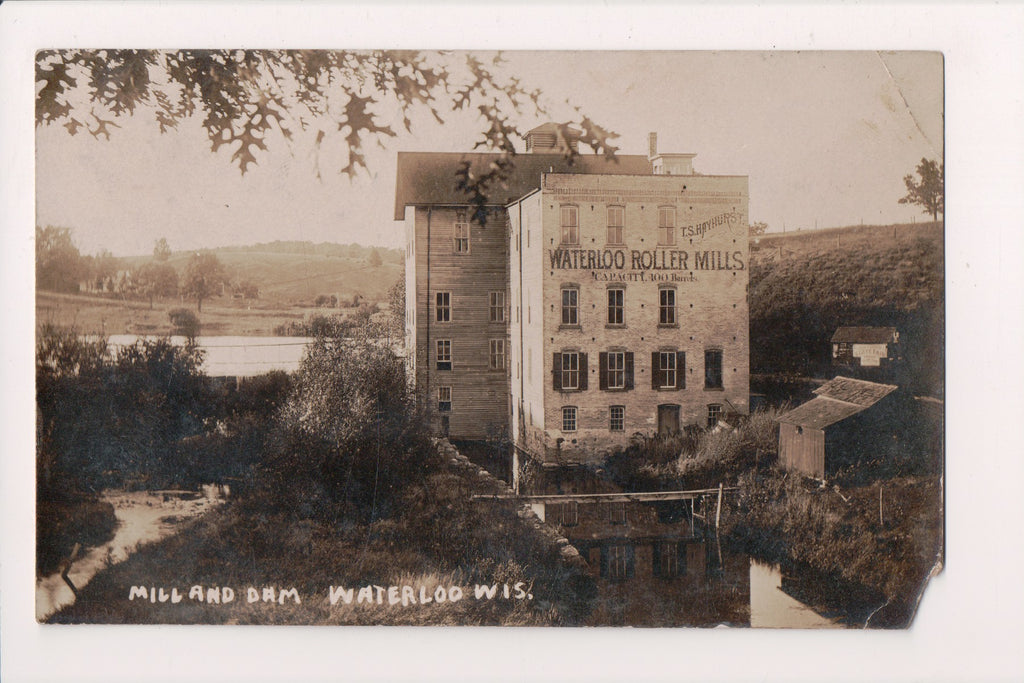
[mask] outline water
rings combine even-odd
[[[864,608],[842,603],[843,586],[828,593],[820,577],[809,576],[806,572],[763,562],[729,548],[713,531],[718,496],[713,494],[693,501],[635,502],[622,503],[588,502],[584,496],[575,503],[532,503],[534,510],[547,524],[557,526],[583,557],[598,589],[587,621],[588,625],[675,626],[728,626],[770,628],[844,628],[864,621]],[[532,479],[530,492],[538,495],[595,494],[615,492],[618,488],[583,468],[545,469]]]
[[[314,339],[306,337],[255,337],[233,336],[201,336],[196,338],[196,343],[204,352],[203,372],[212,377],[250,377],[276,370],[292,373],[298,370],[304,351]],[[112,351],[124,346],[130,346],[140,339],[156,339],[156,337],[142,337],[134,335],[109,335],[108,344]],[[170,338],[175,345],[184,346],[187,338],[176,336]]]
[[[123,561],[142,544],[162,539],[176,532],[184,522],[204,513],[221,502],[229,492],[225,486],[209,485],[203,487],[203,493],[182,491],[152,492],[141,491],[133,492],[106,491],[101,498],[114,506],[118,527],[113,538],[105,544],[81,553],[72,565],[68,575],[74,585],[80,590],[98,573],[112,564]],[[36,619],[41,621],[61,608],[74,602],[76,597],[58,572],[36,581]]]

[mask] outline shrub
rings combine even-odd
[[[192,339],[196,337],[199,333],[201,325],[198,316],[190,310],[183,308],[177,308],[169,311],[168,314],[172,327],[172,334],[181,335]]]
[[[258,468],[254,500],[275,509],[285,509],[301,517],[332,520],[351,518],[367,521],[390,515],[407,485],[420,480],[439,466],[441,461],[430,440],[426,423],[407,386],[403,361],[389,350],[369,340],[337,341],[321,337],[311,344],[295,378],[291,394],[279,412],[280,418],[269,457]]]

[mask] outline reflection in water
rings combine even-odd
[[[785,592],[786,582],[778,568],[761,564],[744,555],[722,548],[716,535],[703,523],[699,504],[695,513],[689,501],[608,503],[575,501],[544,505],[543,516],[548,524],[557,525],[586,561],[599,590],[587,623],[593,625],[673,626],[711,626],[720,625],[786,628],[836,628],[842,626],[824,617]]]

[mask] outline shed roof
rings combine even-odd
[[[897,389],[897,386],[877,383],[840,376],[839,375],[814,391],[816,395],[843,401],[864,407],[869,407]]]
[[[778,421],[814,429],[821,429],[846,419],[874,405],[897,389],[895,385],[886,385],[838,376],[814,391],[818,396],[778,417]]]
[[[865,407],[825,397],[816,397],[811,400],[785,413],[778,418],[780,422],[797,425],[808,428],[821,429],[835,423],[839,422],[864,410]]]
[[[402,220],[407,205],[456,205],[469,203],[469,195],[457,188],[456,173],[462,163],[469,160],[472,172],[479,174],[502,155],[495,153],[465,153],[399,152],[397,159],[397,173],[394,220]],[[503,206],[540,187],[541,174],[546,172],[594,174],[650,175],[653,167],[645,155],[616,155],[612,160],[600,155],[578,155],[569,160],[564,154],[521,154],[516,156],[508,179],[492,191],[491,204]]]
[[[832,343],[860,343],[875,344],[894,343],[897,331],[895,327],[851,326],[842,326],[837,329],[832,338]]]

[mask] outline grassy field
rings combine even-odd
[[[402,278],[403,267],[394,250],[379,250],[386,256],[379,266],[371,266],[365,257],[347,256],[345,246],[335,245],[326,253],[315,253],[325,247],[310,245],[307,253],[301,251],[302,244],[292,244],[292,251],[277,251],[274,244],[220,249],[213,251],[223,264],[232,282],[253,281],[261,291],[258,299],[244,300],[221,295],[204,301],[200,318],[202,335],[271,336],[277,327],[309,318],[312,314],[345,314],[353,310],[347,307],[355,300],[386,306],[389,289]],[[196,302],[178,297],[156,300],[151,308],[148,300],[126,298],[119,294],[65,294],[37,290],[36,297],[36,324],[50,323],[64,327],[73,327],[85,334],[171,334],[168,311],[183,307],[195,311]],[[191,254],[177,251],[168,260],[182,278]],[[134,269],[150,261],[150,255],[117,259],[119,269]],[[321,295],[337,297],[338,308],[317,308],[314,301]]]

